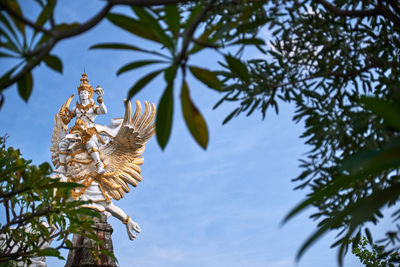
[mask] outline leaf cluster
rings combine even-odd
[[[63,259],[60,253],[59,249],[73,247],[70,238],[72,234],[86,235],[100,246],[101,242],[92,228],[94,217],[99,217],[98,213],[80,206],[87,201],[75,201],[71,199],[71,189],[81,186],[75,183],[67,183],[51,177],[52,169],[48,163],[44,163],[38,166],[32,165],[31,161],[23,159],[19,150],[11,147],[6,148],[5,137],[0,137],[0,199],[4,215],[0,223],[0,263],[24,262],[29,264],[32,257],[53,256]],[[58,240],[57,246],[49,244],[54,240]]]
[[[128,93],[129,100],[156,77],[163,74],[166,85],[158,107],[158,114],[156,120],[156,132],[159,145],[164,149],[171,134],[174,101],[173,94],[177,74],[180,69],[182,75],[180,99],[184,119],[192,136],[201,147],[206,148],[208,143],[208,130],[205,120],[191,98],[186,76],[189,72],[197,79],[209,88],[220,91],[224,83],[218,77],[218,73],[207,68],[189,64],[189,58],[207,48],[214,49],[219,51],[232,46],[239,46],[238,50],[239,54],[247,45],[264,45],[263,41],[255,36],[257,27],[259,27],[265,22],[264,9],[263,5],[259,3],[233,3],[229,1],[200,1],[195,3],[176,5],[166,5],[162,7],[132,7],[132,15],[111,13],[107,15],[107,19],[116,26],[137,36],[157,44],[161,47],[160,52],[148,50],[124,43],[104,43],[95,45],[90,49],[122,49],[130,51],[145,53],[156,58],[149,60],[143,60],[131,62],[123,66],[117,71],[117,75],[145,66],[160,64],[165,66],[153,71],[139,79],[131,88]],[[230,67],[235,68],[235,73],[241,75],[244,67],[241,61],[227,53],[225,57],[228,61]]]
[[[271,107],[278,114],[280,101],[292,103],[296,109],[293,121],[305,123],[305,130],[302,135],[310,150],[301,160],[302,173],[292,181],[298,183],[297,189],[307,188],[311,191],[307,198],[291,211],[284,222],[310,206],[318,208],[311,218],[318,221],[317,229],[299,250],[298,258],[321,236],[329,231],[338,230],[338,238],[334,245],[339,247],[338,259],[341,263],[349,238],[360,236],[362,231],[370,231],[364,226],[367,222],[378,223],[382,216],[381,209],[397,204],[399,192],[398,175],[400,165],[399,150],[399,119],[400,88],[398,84],[400,67],[398,63],[400,54],[399,29],[396,20],[392,20],[379,11],[369,12],[379,5],[378,1],[336,1],[327,8],[327,1],[294,1],[281,5],[270,5],[266,12],[269,19],[265,26],[271,30],[272,38],[264,58],[247,60],[236,58],[236,67],[232,66],[232,58],[226,58],[225,71],[219,72],[225,77],[223,89],[225,95],[216,106],[226,101],[238,102],[239,106],[226,118],[224,123],[244,112],[248,115],[259,109],[264,117]],[[387,232],[386,242],[398,242],[398,229]],[[397,4],[394,12],[400,16]],[[394,215],[395,221],[399,220],[397,211]]]
[[[360,262],[365,266],[370,267],[394,267],[398,265],[400,261],[400,256],[398,252],[388,252],[390,253],[384,251],[384,246],[380,246],[375,244],[371,244],[366,237],[363,236],[358,242],[354,242],[355,240],[351,240],[353,243],[352,253],[359,258]]]
[[[56,4],[56,0],[50,0],[45,2],[38,1],[42,8],[42,10],[34,22],[27,23],[19,3],[14,0],[2,0],[0,3],[1,10],[8,10],[0,13],[0,38],[1,40],[0,47],[3,51],[0,54],[0,58],[5,58],[14,59],[15,65],[0,77],[0,93],[9,86],[9,82],[14,75],[19,72],[17,79],[13,79],[17,84],[19,94],[22,99],[27,102],[33,90],[33,78],[31,70],[32,66],[44,62],[46,66],[62,74],[62,61],[55,55],[49,54],[50,49],[55,45],[49,41],[47,33],[51,32],[42,27],[51,20],[54,22],[52,17]],[[72,25],[63,24],[54,26],[55,31],[61,31],[70,28]],[[27,24],[32,26],[30,28],[26,27]]]

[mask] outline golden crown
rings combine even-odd
[[[79,87],[78,88],[78,93],[80,93],[80,91],[85,90],[89,92],[90,96],[90,98],[92,98],[94,90],[92,86],[89,83],[89,79],[88,81],[87,74],[83,72],[82,77],[80,80],[81,82]]]

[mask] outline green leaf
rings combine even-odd
[[[0,28],[0,39],[3,35],[7,41],[4,41],[0,42],[0,47],[3,47],[12,51],[18,54],[22,53],[19,51],[21,50],[18,45],[18,43],[10,38],[10,37],[4,30]]]
[[[370,231],[369,228],[365,228],[365,233],[367,237],[368,242],[371,244],[373,244],[373,239]]]
[[[60,73],[62,73],[63,69],[62,61],[56,56],[54,55],[47,55],[43,60],[48,67]]]
[[[169,49],[171,51],[175,51],[175,47],[173,42],[171,38],[166,33],[157,20],[143,7],[135,7],[133,6],[132,8],[135,13],[139,18],[140,22],[148,26],[149,30],[150,30],[156,35],[163,45]]]
[[[37,19],[35,23],[38,26],[42,26],[47,22],[49,18],[51,13],[53,12],[56,2],[56,0],[50,0],[43,8],[42,6],[42,10]],[[36,36],[37,32],[35,29],[33,36],[33,37]]]
[[[7,17],[6,17],[2,14],[0,14],[0,20],[6,27],[11,33],[14,36],[15,40],[19,40],[18,39],[17,35],[13,28],[11,24],[8,20]]]
[[[90,208],[82,207],[80,208],[78,208],[75,210],[76,214],[85,215],[89,217],[95,217],[100,218],[100,216],[99,212],[96,211]]]
[[[119,75],[127,71],[131,70],[144,66],[157,63],[167,63],[166,61],[154,60],[146,60],[142,61],[138,61],[132,62],[122,67],[117,71],[117,75]]]
[[[143,77],[135,83],[133,87],[129,90],[128,95],[128,100],[132,98],[135,95],[146,85],[160,73],[164,70],[157,70]]]
[[[180,14],[177,6],[176,4],[174,5],[166,5],[164,9],[165,9],[165,16],[166,24],[167,22],[169,29],[175,34],[173,35],[177,35],[179,34],[180,26]]]
[[[188,18],[185,24],[185,29],[187,29],[192,23],[196,17],[200,14],[204,7],[204,4],[202,3],[200,3],[192,9]]]
[[[171,132],[172,128],[173,112],[173,88],[174,80],[176,76],[177,69],[177,65],[174,64],[165,70],[164,77],[167,83],[167,86],[161,98],[160,102],[158,106],[158,110],[156,118],[156,134],[157,140],[161,148],[164,149],[169,139]]]
[[[162,43],[160,39],[159,39],[157,35],[155,35],[152,29],[150,29],[148,25],[144,24],[137,20],[126,16],[121,14],[111,13],[107,15],[107,19],[112,23],[117,26],[133,34],[148,40],[154,41],[160,43]]]
[[[238,114],[239,110],[239,108],[237,108],[229,114],[224,120],[222,123],[223,125],[230,121],[234,116]]]
[[[244,81],[248,83],[250,80],[250,76],[246,65],[239,59],[235,58],[230,55],[225,55],[225,58],[228,64],[230,70]]]
[[[164,78],[165,80],[168,84],[172,84],[175,78],[177,73],[177,69],[178,65],[174,64],[167,68],[164,74]]]
[[[16,45],[15,44],[11,42],[4,42],[0,44],[2,45],[1,46],[9,50],[19,54],[20,52]]]
[[[170,58],[169,57],[155,51],[151,51],[140,48],[132,45],[119,43],[101,43],[103,44],[98,44],[90,47],[89,49],[121,49],[137,51],[154,55],[161,56],[166,58]]]
[[[19,80],[17,84],[20,97],[26,102],[27,102],[31,94],[33,86],[33,81],[31,73],[30,72],[24,76]]]
[[[17,14],[22,17],[23,15],[22,11],[17,1],[15,0],[8,0],[10,1],[5,1],[5,3],[8,7],[10,9]],[[17,19],[11,16],[11,18],[19,31],[25,36],[25,24]]]
[[[268,18],[258,18],[255,20],[249,23],[244,23],[240,25],[236,28],[237,32],[237,34],[240,33],[252,32],[253,31],[269,22],[272,19],[267,17]]]
[[[250,45],[265,45],[265,41],[261,39],[257,38],[251,38],[249,39],[242,39],[235,42],[230,45],[234,45],[239,44]]]
[[[209,87],[217,90],[220,91],[222,87],[222,83],[218,78],[215,72],[213,72],[207,69],[199,68],[201,67],[190,66],[189,68],[192,74],[200,81]]]
[[[142,51],[144,50],[140,48],[135,46],[121,43],[102,43],[100,44],[94,45],[89,48],[90,49],[122,49],[138,51]]]
[[[312,234],[301,247],[298,252],[296,256],[296,261],[298,261],[307,249],[315,242],[325,234],[331,224],[327,223]]]
[[[164,92],[159,104],[158,109],[156,120],[156,134],[157,140],[161,148],[164,149],[169,139],[172,127],[173,111],[173,88],[172,84],[168,84]]]
[[[200,146],[204,149],[206,149],[208,144],[208,132],[207,125],[203,117],[195,105],[190,97],[189,89],[187,84],[185,80],[183,80],[181,92],[180,96],[181,100],[182,112],[187,126],[189,130],[193,137]]]
[[[343,175],[331,182],[326,186],[315,192],[289,212],[289,214],[284,218],[283,223],[287,222],[289,219],[314,203],[320,203],[320,201],[338,193],[339,189],[351,188],[358,180],[365,179],[365,173],[372,176],[377,175],[383,171],[398,167],[400,164],[400,157],[398,157],[400,150],[400,138],[394,138],[386,144],[382,149],[375,151],[366,151],[358,154],[353,157],[349,158],[342,164],[341,169],[344,170],[352,171],[352,175]],[[373,206],[371,203],[369,206]]]
[[[17,58],[17,56],[5,53],[1,52],[0,53],[0,57],[10,57]]]
[[[100,253],[105,255],[113,259],[118,263],[118,261],[114,254],[111,252],[105,249],[101,249],[103,250],[100,250]]]
[[[400,130],[400,106],[397,102],[396,104],[382,99],[380,98],[368,97],[362,96],[360,102],[362,103],[370,110],[374,112],[375,114],[384,118],[386,123],[394,127],[398,130]]]
[[[73,189],[79,187],[83,187],[83,185],[78,183],[70,182],[53,181],[53,182],[45,184],[45,185],[38,186],[39,189],[42,190],[53,188],[60,188]]]
[[[197,41],[205,45],[195,44],[189,52],[189,54],[194,54],[199,52],[206,48],[206,45],[213,46],[215,46],[215,42],[217,41],[219,36],[215,34],[214,33],[219,31],[224,25],[223,20],[218,23],[214,25],[209,26],[205,28],[203,33],[197,38]],[[211,37],[209,36],[214,35]]]
[[[38,251],[37,255],[40,256],[51,256],[60,257],[60,253],[57,249],[49,247],[48,248],[42,249]]]
[[[385,206],[389,205],[389,203],[396,203],[399,198],[400,194],[400,184],[396,183],[382,190],[376,190],[369,196],[364,198],[358,199],[354,206],[354,207],[351,211],[352,213],[350,227],[355,228],[360,225],[369,220],[374,213],[378,212]]]
[[[400,166],[400,138],[396,137],[398,138],[393,138],[384,145],[381,149],[377,150],[368,150],[360,153],[352,157],[346,159],[341,166],[341,169],[351,171],[353,179],[357,179],[362,176],[366,173],[371,175],[378,174],[383,171]],[[349,178],[346,179],[350,180]]]

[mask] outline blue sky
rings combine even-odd
[[[192,79],[188,79],[192,98],[205,116],[209,127],[210,141],[207,151],[202,150],[194,141],[184,125],[179,103],[175,103],[174,120],[171,138],[166,149],[162,152],[154,138],[148,143],[144,154],[145,162],[142,168],[143,181],[123,199],[114,203],[127,212],[142,227],[142,232],[134,242],[128,240],[123,223],[113,218],[109,220],[114,229],[113,237],[115,253],[121,266],[295,266],[294,257],[301,244],[315,229],[315,223],[308,219],[309,213],[300,215],[282,227],[280,222],[290,209],[304,198],[306,191],[293,191],[294,184],[289,181],[300,173],[298,160],[308,149],[299,137],[304,125],[292,123],[293,107],[281,104],[279,117],[269,111],[265,120],[256,112],[250,117],[241,116],[222,126],[223,119],[236,105],[224,104],[215,111],[211,109],[221,96]],[[5,92],[5,103],[0,113],[0,135],[9,134],[8,145],[20,148],[24,157],[30,159],[36,164],[46,161],[50,162],[50,142],[54,116],[60,107],[71,94],[75,93],[84,67],[92,86],[101,85],[105,90],[104,101],[108,108],[108,114],[97,118],[98,124],[107,124],[111,118],[121,117],[124,111],[122,101],[135,81],[150,70],[145,68],[116,77],[116,72],[120,66],[145,56],[133,52],[89,51],[90,45],[109,41],[130,42],[138,46],[158,48],[152,44],[132,37],[104,21],[89,32],[58,44],[53,52],[61,58],[64,64],[63,75],[56,73],[42,65],[34,70],[34,91],[27,105],[19,98],[15,85]],[[328,249],[335,235],[328,235],[310,249],[297,265],[306,267],[337,266],[336,250]],[[56,14],[56,21],[83,21],[95,13],[100,7],[100,1],[74,1],[60,1]],[[156,79],[139,94],[136,99],[158,103],[164,88],[163,79]],[[193,59],[193,63],[202,66],[215,66],[213,55],[207,53]],[[22,1],[23,9],[30,14],[36,14],[34,1]],[[346,257],[345,266],[361,266],[357,259],[351,255]],[[49,257],[48,266],[63,266],[64,262]],[[2,60],[1,71],[10,66],[9,62]],[[176,89],[176,101],[179,93]]]

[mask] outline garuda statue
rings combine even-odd
[[[84,73],[78,88],[79,100],[74,108],[70,109],[69,107],[74,95],[70,97],[55,116],[55,124],[51,141],[52,161],[56,169],[57,176],[63,181],[67,181],[79,183],[85,186],[73,190],[72,195],[74,199],[89,200],[93,202],[86,206],[115,217],[122,221],[126,226],[129,238],[133,240],[140,231],[140,227],[120,208],[113,204],[112,200],[119,200],[130,191],[129,185],[136,187],[142,179],[140,166],[144,160],[142,156],[146,142],[155,134],[155,126],[154,121],[156,112],[155,105],[145,102],[145,109],[143,113],[140,102],[136,100],[136,109],[133,115],[131,103],[127,100],[124,118],[112,119],[109,126],[103,126],[94,123],[96,116],[108,112],[102,98],[104,91],[99,85],[96,90],[90,85],[86,74]],[[76,116],[75,124],[69,129],[68,124]],[[97,104],[92,98],[94,92],[98,95]]]

